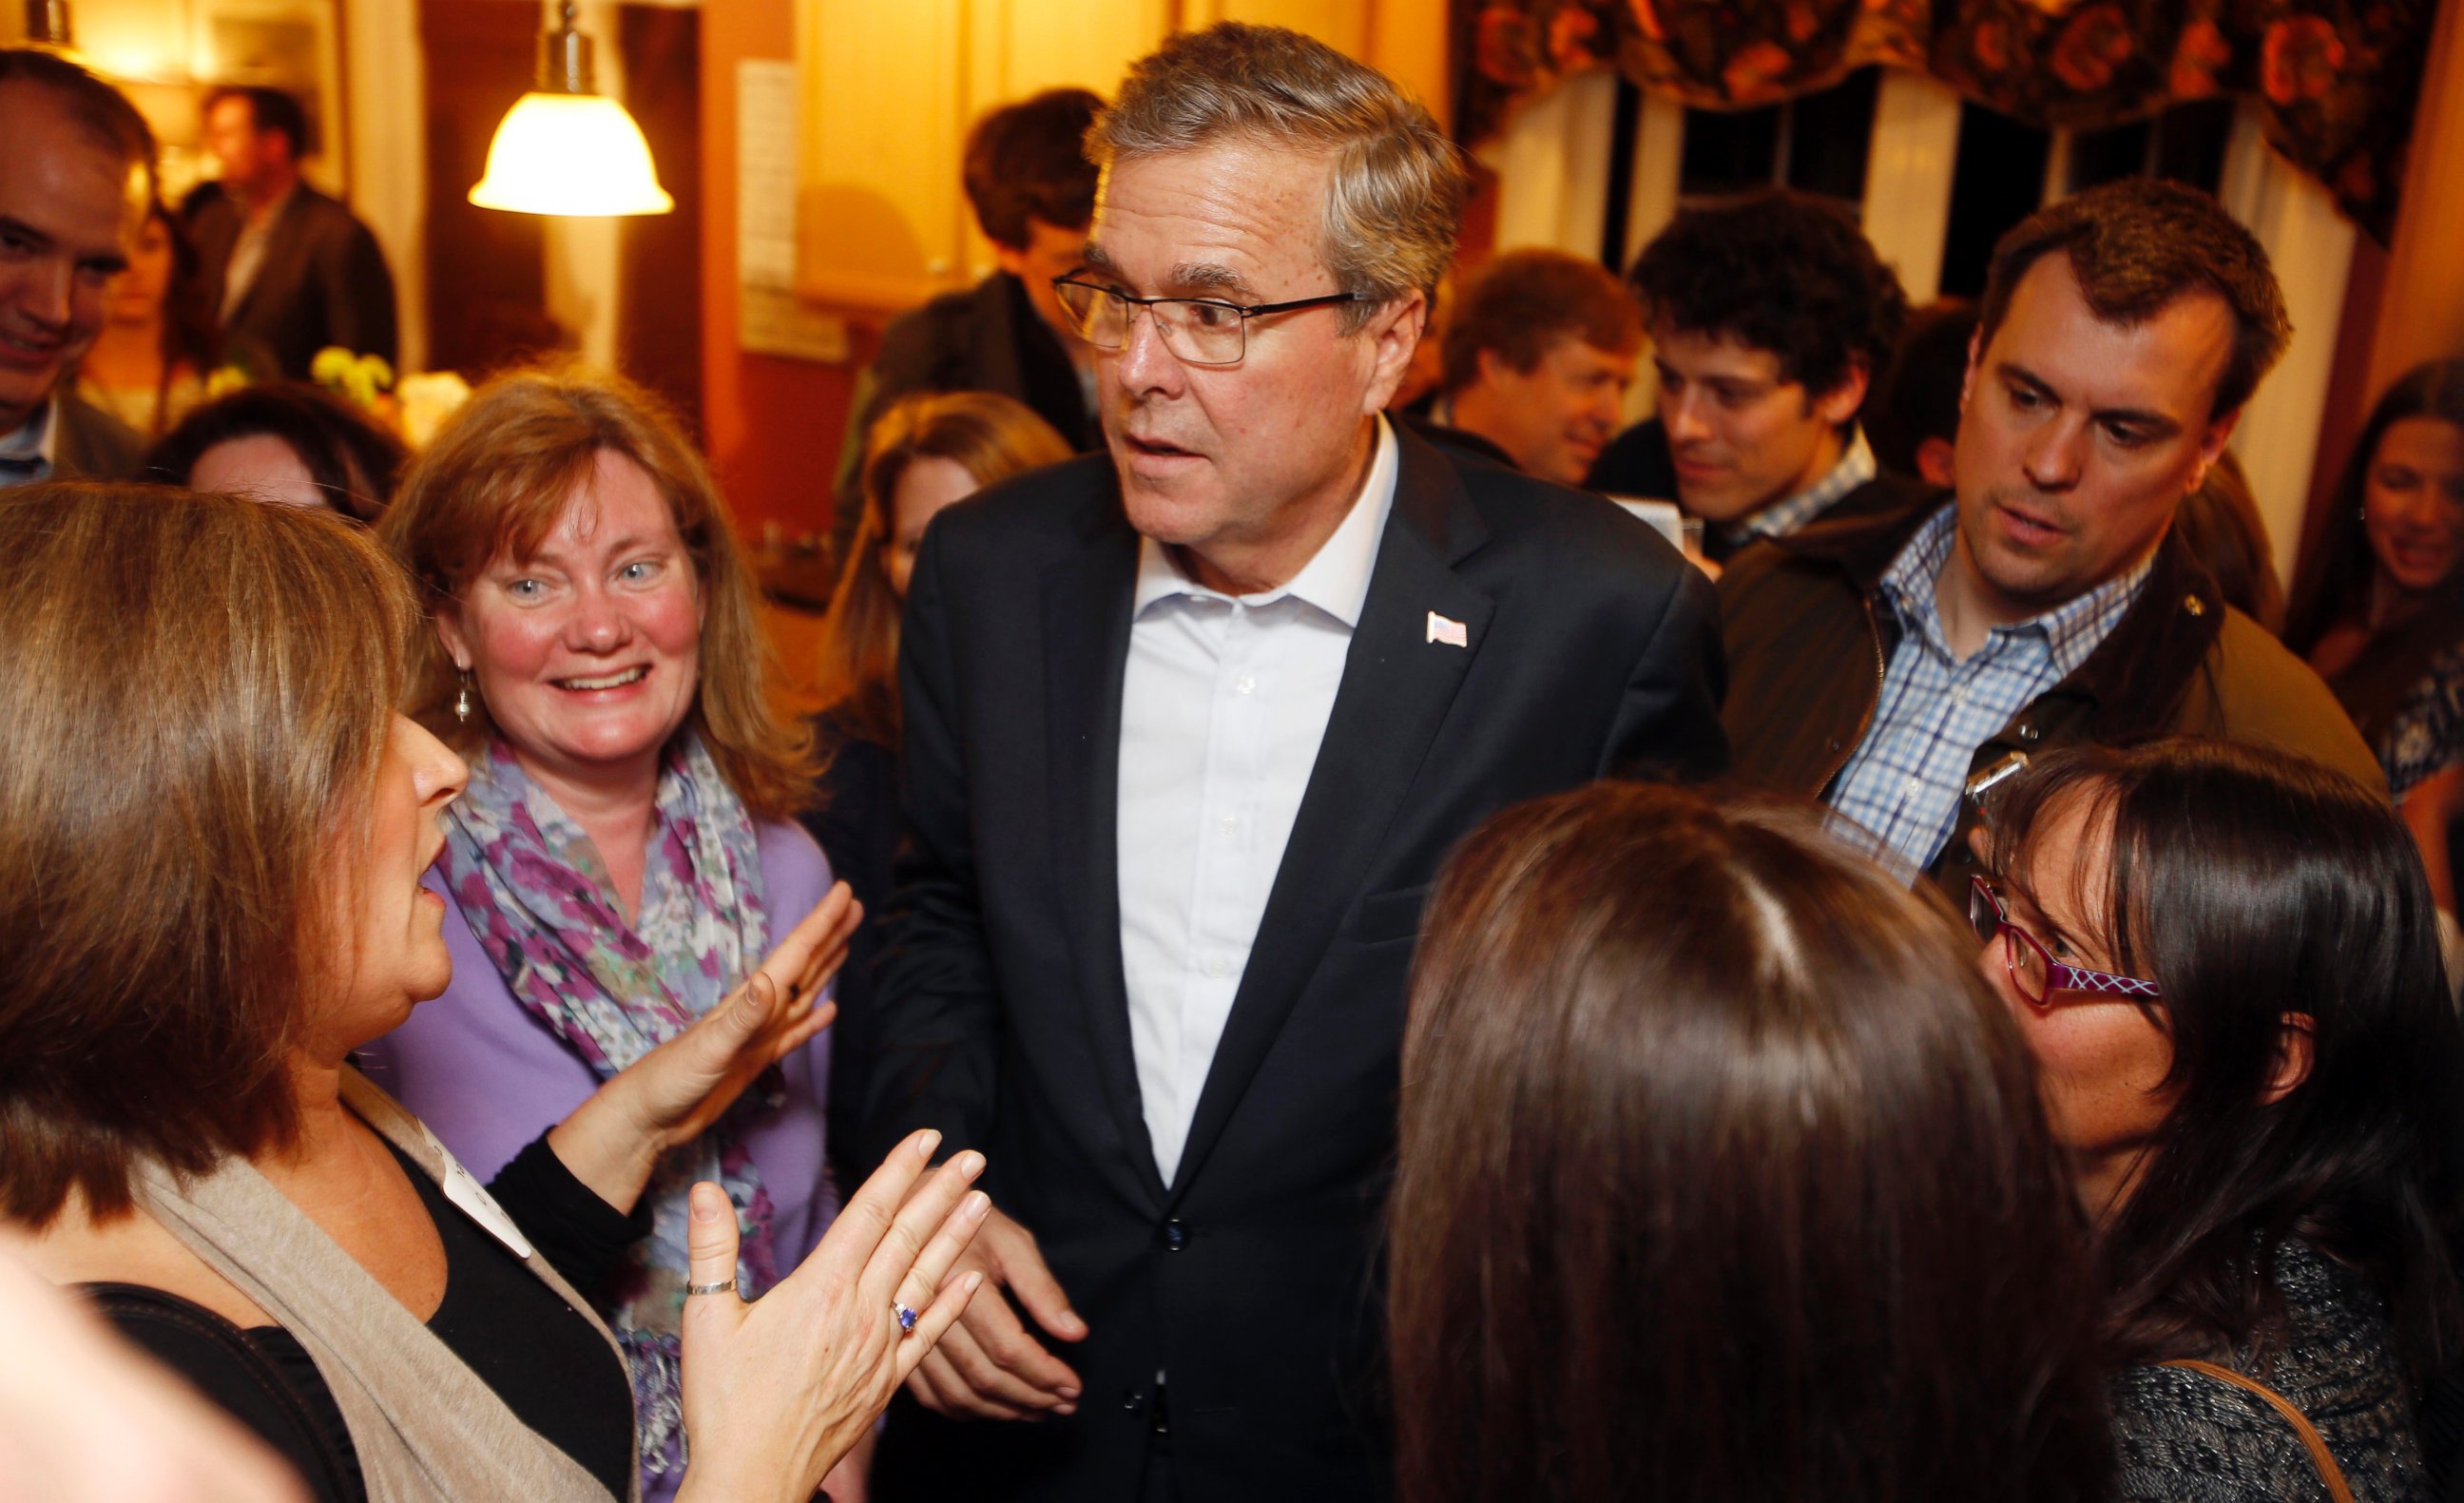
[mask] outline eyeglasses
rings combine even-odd
[[[2055,961],[2040,941],[2012,920],[1996,887],[1981,876],[1972,876],[1969,909],[1969,919],[1980,939],[1991,941],[1997,934],[2003,939],[2005,963],[2021,995],[2036,1007],[2046,1007],[2054,991],[2091,992],[2151,1000],[2162,998],[2158,984]]]
[[[1135,298],[1105,286],[1066,277],[1054,278],[1052,285],[1077,334],[1098,349],[1114,350],[1125,347],[1136,307],[1148,309],[1165,347],[1178,360],[1196,365],[1238,365],[1245,356],[1245,329],[1251,319],[1324,306],[1372,299],[1365,294],[1347,292],[1274,303],[1242,305],[1215,298]]]

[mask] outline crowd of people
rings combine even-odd
[[[305,122],[249,90],[208,102],[227,188],[183,215],[161,207],[143,121],[111,87],[54,55],[0,50],[0,1324],[113,1415],[0,1381],[0,1444],[38,1496],[70,1498],[1089,1500],[2423,1500],[2464,1495],[2463,1113],[2448,828],[2464,799],[2464,361],[2426,365],[2379,398],[2289,600],[2228,440],[2292,333],[2264,248],[2204,193],[2136,179],[2062,198],[2001,239],[1981,299],[1914,308],[1848,213],[1786,189],[1683,207],[1624,276],[1560,252],[1513,251],[1451,282],[1467,178],[1458,148],[1387,78],[1289,31],[1228,23],[1169,40],[1105,99],[1059,90],[988,115],[966,144],[966,184],[1001,269],[894,324],[863,387],[832,505],[844,534],[808,717],[789,715],[745,549],[713,470],[669,408],[619,375],[562,363],[497,374],[415,452],[349,404],[279,381],[206,397],[237,348],[301,354],[272,307],[294,276],[373,285],[348,213],[297,182]],[[326,304],[318,342],[390,343],[385,316]],[[1648,362],[1657,415],[1620,432],[1626,389]]]

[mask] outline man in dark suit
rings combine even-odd
[[[1177,37],[1138,65],[1089,141],[1105,172],[1085,274],[1061,289],[1096,365],[1108,453],[1023,476],[935,519],[912,575],[901,668],[913,840],[888,935],[870,1125],[882,1140],[920,1125],[988,1152],[991,1210],[967,1262],[989,1279],[893,1411],[874,1480],[889,1499],[1361,1500],[1390,1487],[1373,1365],[1381,1337],[1375,1249],[1393,1145],[1405,977],[1428,888],[1452,843],[1499,807],[1622,770],[1707,775],[1725,764],[1715,613],[1707,584],[1653,532],[1597,497],[1445,454],[1379,416],[1418,344],[1428,292],[1450,259],[1463,180],[1457,154],[1426,114],[1381,77],[1294,33],[1228,24]]]
[[[0,233],[9,249],[0,258],[0,487],[55,477],[122,478],[138,469],[142,442],[116,420],[75,397],[70,374],[101,328],[115,274],[122,270],[153,192],[151,132],[123,96],[86,71],[46,51],[0,49]]]
[[[283,375],[307,380],[315,354],[328,346],[397,360],[397,328],[394,284],[375,236],[343,205],[302,181],[298,162],[307,149],[307,120],[295,100],[276,89],[219,88],[207,98],[204,136],[221,169],[221,190],[194,202],[187,226],[199,252],[202,277],[217,298],[224,329],[255,341],[271,352]]]

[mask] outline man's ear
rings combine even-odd
[[[1984,345],[1982,325],[1970,335],[1960,392],[1959,405],[1963,417],[1969,404],[1979,368]]]
[[[1949,439],[1939,436],[1928,436],[1920,442],[1915,454],[1915,462],[1920,477],[1929,485],[1947,489],[1955,484],[1955,444]]]
[[[1022,248],[1013,248],[995,241],[991,242],[995,264],[998,270],[1023,280],[1026,275],[1025,260],[1025,251]]]
[[[1870,371],[1861,358],[1852,358],[1847,371],[1833,388],[1813,399],[1813,413],[1829,426],[1836,428],[1848,422],[1856,415],[1862,404],[1870,385]]]
[[[1359,336],[1372,342],[1373,351],[1370,381],[1362,405],[1363,416],[1382,411],[1407,374],[1426,320],[1426,293],[1415,288],[1382,305]]]
[[[2315,1055],[2315,1021],[2311,1015],[2297,1012],[2283,1014],[2266,1081],[2261,1094],[2261,1105],[2274,1105],[2308,1080]]]
[[[473,662],[458,601],[449,596],[437,603],[432,615],[439,639],[458,671],[470,671]]]

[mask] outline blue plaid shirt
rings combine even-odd
[[[1945,505],[1905,545],[1880,583],[1880,592],[1897,615],[1903,635],[1886,670],[1871,728],[1832,785],[1828,801],[1837,812],[1870,830],[1920,868],[1930,868],[1955,829],[1975,751],[2081,664],[2126,613],[2149,575],[2153,555],[2126,573],[2028,622],[1991,628],[1985,646],[1963,662],[1951,652],[1936,603],[1936,585],[1954,546],[1956,507]]]
[[[1860,425],[1852,431],[1851,440],[1837,462],[1819,479],[1802,491],[1760,510],[1727,531],[1728,541],[1740,546],[1752,540],[1785,537],[1805,527],[1841,498],[1877,476],[1879,466]]]

